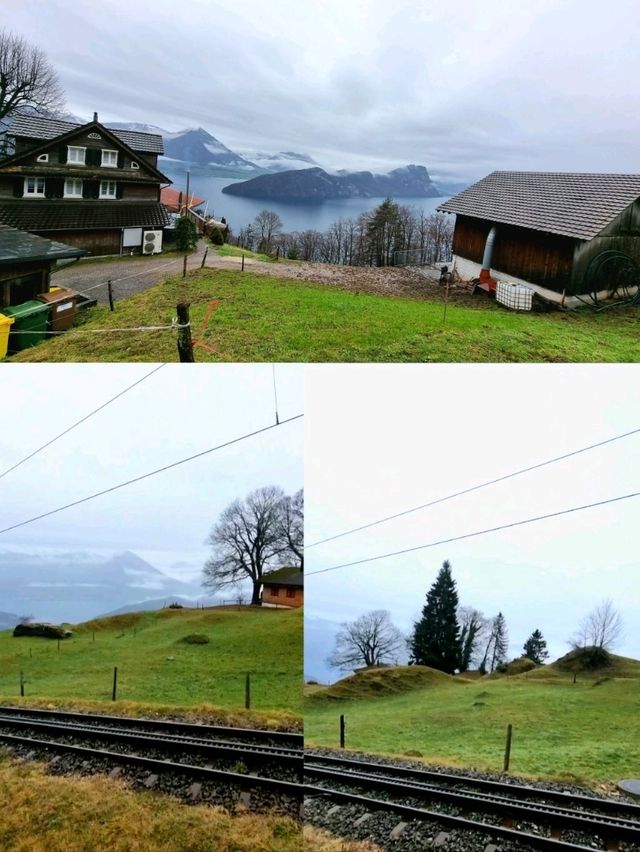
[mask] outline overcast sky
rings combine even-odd
[[[21,467],[1,479],[3,528],[208,448],[274,423],[272,365],[221,365],[182,366],[168,365]],[[33,553],[52,551],[82,551],[108,555],[130,549],[168,574],[192,576],[198,574],[209,551],[204,542],[218,515],[230,502],[262,486],[276,484],[290,494],[302,487],[302,420],[298,420],[125,488],[0,536],[0,550],[21,550]],[[0,384],[6,405],[10,407],[0,432],[0,473],[152,369],[151,365],[56,365],[0,365]],[[277,365],[276,372],[280,420],[303,412],[302,371],[298,366]],[[175,563],[188,563],[176,574]]]
[[[293,150],[310,154],[327,167],[391,167],[411,162],[426,165],[437,179],[476,179],[494,168],[590,171],[637,172],[640,105],[637,3],[633,0],[611,0],[607,4],[578,0],[544,0],[507,6],[500,0],[397,0],[317,0],[301,4],[298,0],[185,0],[178,4],[164,0],[103,0],[98,5],[92,0],[2,0],[2,24],[43,47],[62,77],[70,111],[89,119],[95,109],[103,120],[145,121],[173,130],[202,125],[232,149]]]
[[[636,366],[498,365],[373,365],[309,366],[306,377],[306,544],[618,434],[640,427],[640,404]],[[513,656],[518,656],[533,629],[542,629],[553,659],[569,651],[567,641],[583,617],[605,598],[611,598],[624,618],[625,634],[616,652],[640,658],[640,562],[636,543],[640,498],[451,544],[313,576],[312,572],[339,564],[640,490],[640,439],[637,435],[452,501],[306,551],[306,619],[343,622],[374,609],[388,609],[398,627],[408,634],[443,561],[450,559],[461,602],[493,617],[500,609],[506,617]]]

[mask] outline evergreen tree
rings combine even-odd
[[[508,649],[508,635],[506,621],[502,613],[500,611],[495,618],[493,624],[493,632],[492,630],[493,643],[490,670],[495,671],[498,666],[506,662]]]
[[[194,222],[185,216],[181,216],[176,220],[175,233],[176,247],[178,251],[183,252],[189,251],[197,245],[198,235]]]
[[[410,642],[412,662],[434,668],[447,673],[453,673],[458,665],[460,654],[459,626],[457,619],[458,595],[455,582],[452,577],[450,563],[445,561],[427,595],[421,618],[414,626],[414,630]]]
[[[531,660],[541,666],[549,655],[547,649],[547,645],[540,630],[536,629],[526,641],[523,648],[523,656]]]

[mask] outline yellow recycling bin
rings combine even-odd
[[[7,354],[10,329],[11,326],[14,322],[14,318],[5,316],[4,314],[0,313],[0,359],[5,358]]]

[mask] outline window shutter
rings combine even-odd
[[[64,146],[60,146],[59,157],[59,162],[62,164],[66,164],[68,161],[68,149],[66,145],[62,145]]]
[[[47,178],[45,181],[45,198],[62,198],[64,194],[64,179],[56,178]]]
[[[117,160],[117,167],[120,169],[124,168],[124,155],[122,151],[118,151]]]
[[[19,198],[24,197],[24,179],[14,181],[14,197]]]
[[[86,152],[86,165],[91,166],[99,166],[101,163],[101,151],[98,149],[88,148]]]
[[[91,199],[98,198],[99,194],[99,181],[89,180],[83,180],[83,192],[82,194],[84,199]]]
[[[120,200],[123,196],[123,189],[122,184],[118,182],[116,185],[116,198]]]

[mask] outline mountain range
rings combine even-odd
[[[2,551],[0,555],[0,599],[7,611],[0,616],[7,616],[4,622],[10,622],[13,613],[32,616],[37,620],[76,623],[120,608],[143,604],[151,599],[160,606],[171,602],[177,597],[193,601],[204,596],[199,580],[181,581],[168,576],[134,553],[127,551],[108,557],[88,553],[76,552],[48,555]]]
[[[438,197],[442,194],[432,181],[426,168],[419,165],[408,165],[382,175],[366,171],[353,172],[341,171],[331,174],[319,167],[258,176],[246,181],[233,183],[223,188],[221,192],[233,195],[276,201],[320,202],[325,200],[361,197],[394,197],[399,198]]]

